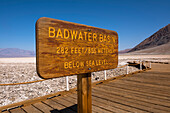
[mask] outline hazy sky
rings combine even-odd
[[[35,50],[35,24],[37,20],[41,17],[47,17],[83,24],[102,28],[112,30],[118,32],[119,38],[119,50],[133,47],[148,37],[161,28],[165,26],[170,23],[170,0],[0,0],[0,48],[18,48],[28,50]]]

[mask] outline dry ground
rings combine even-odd
[[[0,106],[4,106],[5,105],[14,103],[28,99],[46,95],[51,93],[55,93],[59,91],[62,91],[66,89],[65,77],[61,77],[63,78],[56,78],[36,83],[22,85],[6,86],[0,86]],[[35,57],[31,57],[33,58],[0,58],[0,84],[11,83],[27,82],[30,81],[39,80],[42,79],[38,77],[36,73],[36,63],[35,65],[36,60]],[[165,62],[170,62],[170,55],[132,55],[119,55],[119,65],[125,65],[127,61],[140,60],[158,61]],[[124,74],[126,73],[126,68],[119,68],[121,69],[117,69],[107,70],[107,78],[108,78]],[[104,78],[104,71],[99,71],[101,72],[96,72],[92,73],[93,77],[93,82],[96,81],[103,80]],[[70,76],[69,79],[69,87],[72,88],[76,87],[76,75],[74,76]],[[133,67],[129,67],[129,72],[136,71],[139,69]]]

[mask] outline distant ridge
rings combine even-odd
[[[168,25],[162,28],[155,33],[149,37],[147,38],[139,44],[133,48],[129,51],[127,52],[133,52],[145,49],[146,52],[146,48],[147,49],[159,46],[161,47],[160,45],[166,44],[170,42],[170,24],[168,24]],[[165,54],[166,54],[165,50],[164,53]],[[159,49],[161,50],[160,47]],[[160,51],[159,53],[161,53]]]
[[[130,49],[121,50],[117,53],[122,54],[126,53],[132,49],[133,48],[128,48]]]
[[[15,57],[34,57],[35,56],[35,52],[34,51],[24,50],[16,48],[0,48],[0,58],[4,58]]]

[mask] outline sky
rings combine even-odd
[[[61,20],[83,24],[115,31],[118,33],[119,39],[119,50],[123,50],[128,48],[132,48],[151,35],[161,28],[169,24],[170,24],[170,0],[0,0],[0,48],[18,48],[28,50],[35,51],[36,47],[35,43],[35,24],[37,20],[41,17],[48,17]]]

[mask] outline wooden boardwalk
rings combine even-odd
[[[92,111],[95,113],[106,113],[115,112],[120,113],[133,112],[142,113],[146,112],[163,113],[170,113],[170,64],[155,64],[155,62],[152,66],[152,70],[145,71],[141,73],[134,74],[129,76],[114,80],[94,86],[92,89]],[[23,106],[18,108],[12,109],[8,111],[4,111],[3,113],[38,113],[76,113],[77,109],[77,96],[76,92],[73,92],[73,93],[66,95],[40,101],[33,104],[27,106]]]

